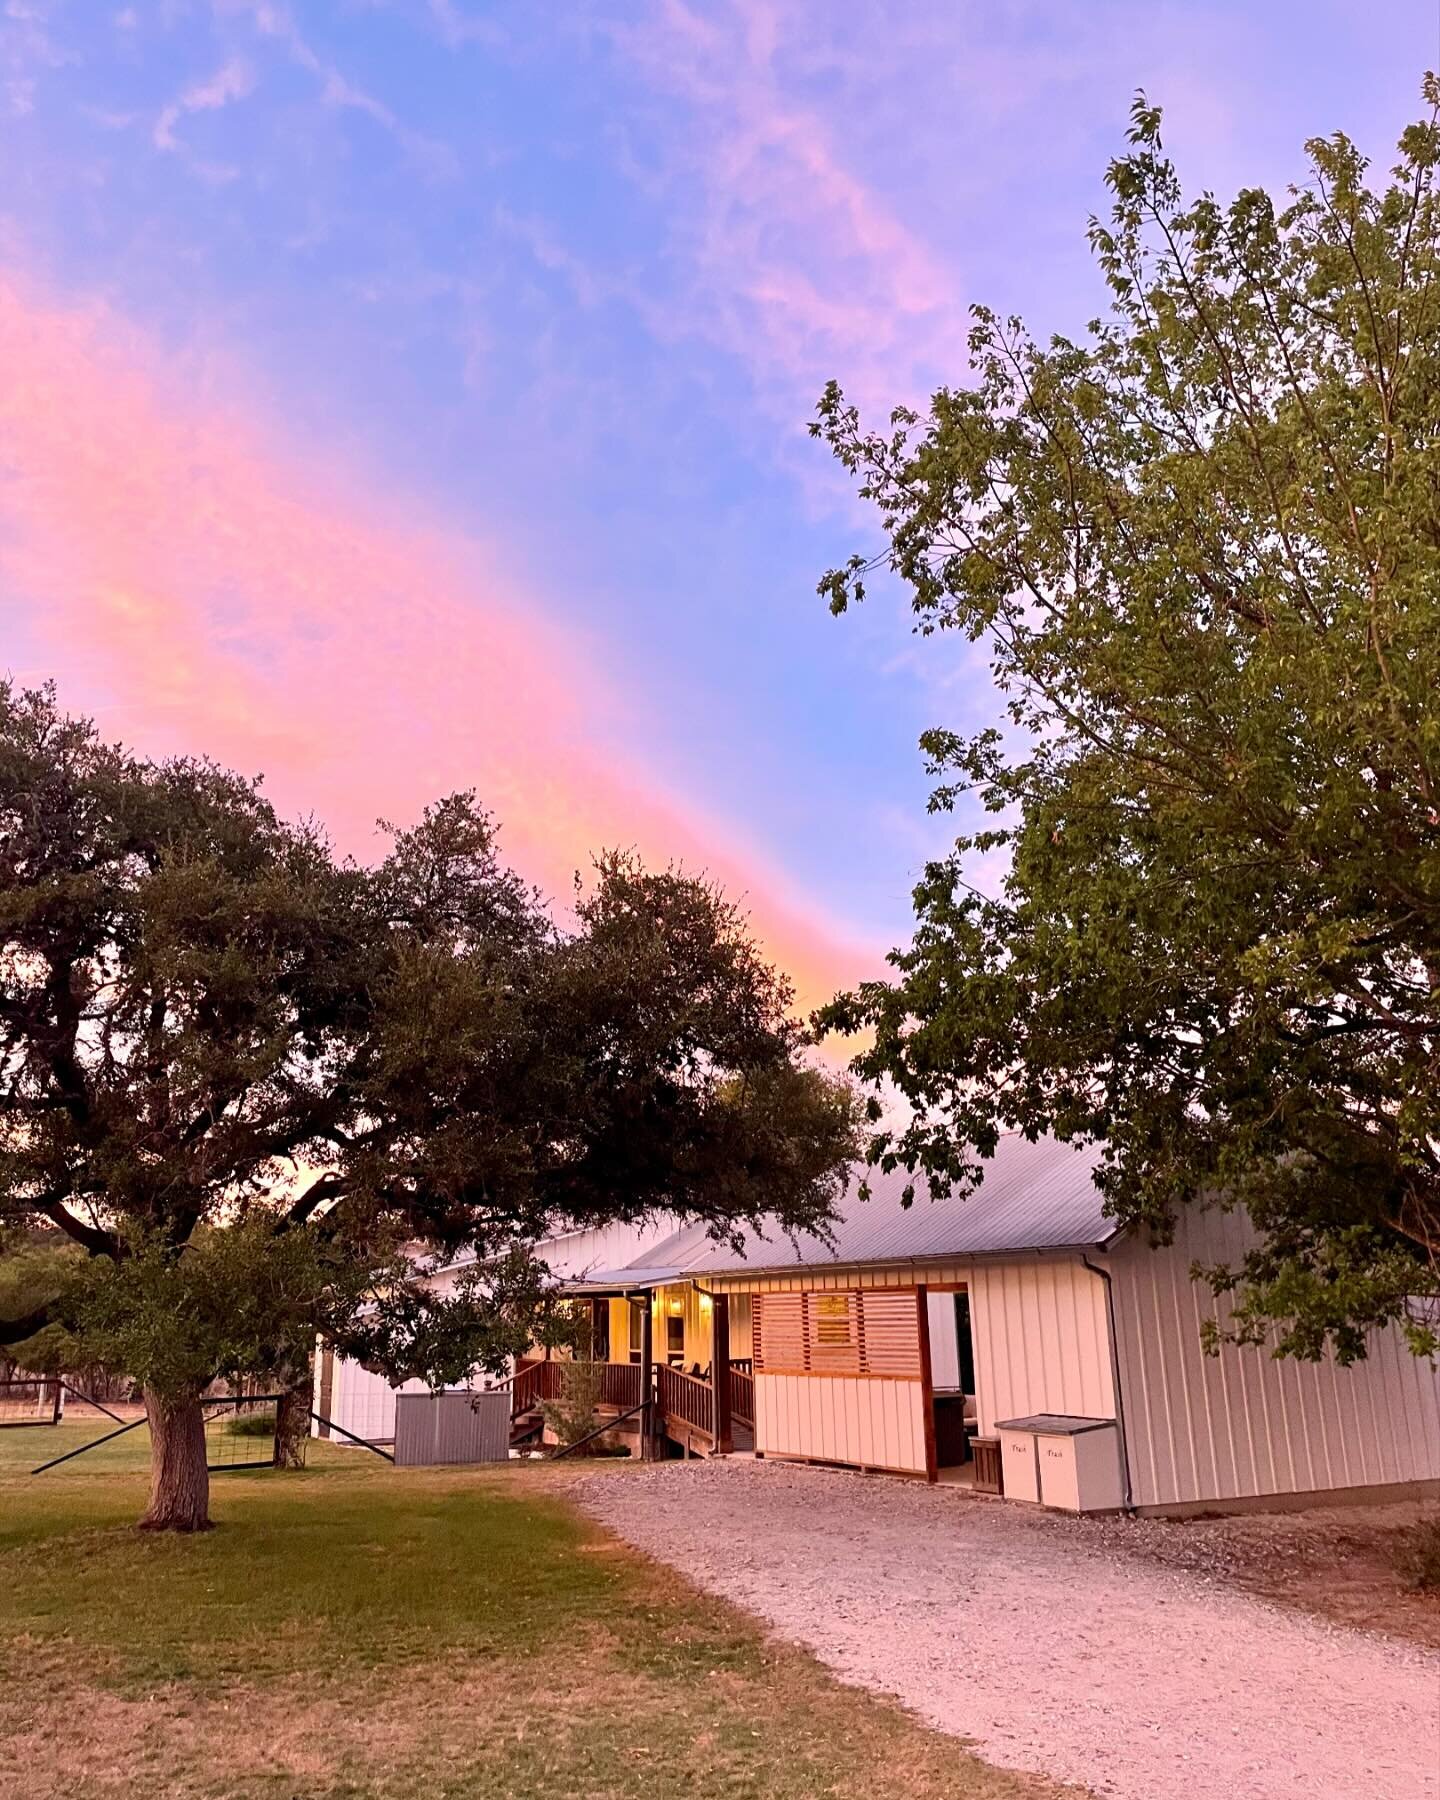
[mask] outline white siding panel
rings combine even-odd
[[[997,1421],[1042,1411],[1108,1419],[1115,1416],[1104,1285],[1099,1277],[1074,1260],[1038,1260],[1024,1263],[976,1264],[968,1273],[976,1367],[977,1409],[982,1434],[992,1434]]]
[[[395,1433],[395,1390],[384,1377],[364,1368],[358,1363],[337,1357],[334,1361],[330,1418],[337,1425],[363,1439],[385,1442],[392,1440]],[[398,1392],[427,1392],[424,1382],[410,1380]],[[346,1440],[337,1436],[334,1441],[343,1446]]]
[[[1135,1504],[1188,1504],[1440,1478],[1440,1376],[1433,1365],[1411,1356],[1397,1331],[1374,1334],[1367,1360],[1346,1369],[1329,1360],[1316,1364],[1274,1359],[1264,1347],[1227,1347],[1214,1357],[1205,1356],[1200,1341],[1201,1322],[1214,1315],[1217,1301],[1188,1275],[1192,1262],[1230,1262],[1244,1254],[1250,1227],[1240,1215],[1215,1212],[1185,1214],[1173,1245],[1155,1250],[1129,1239],[1112,1250],[1117,1338]]]
[[[756,1377],[756,1445],[762,1453],[925,1473],[925,1440],[921,1385],[918,1381],[803,1375],[761,1375]]]

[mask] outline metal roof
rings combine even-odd
[[[776,1227],[764,1233],[745,1231],[742,1252],[710,1238],[702,1225],[686,1226],[629,1266],[635,1273],[657,1267],[699,1275],[966,1257],[1013,1252],[1101,1247],[1115,1235],[1115,1223],[1104,1215],[1102,1197],[1091,1177],[1101,1155],[1098,1145],[1078,1147],[1047,1137],[1031,1142],[1018,1134],[1001,1137],[993,1157],[983,1162],[983,1181],[968,1197],[933,1198],[922,1176],[857,1169],[839,1203],[831,1241],[811,1235],[790,1237]],[[902,1206],[902,1192],[912,1180],[916,1191],[911,1207]],[[870,1199],[860,1200],[858,1188],[868,1178]]]
[[[617,1295],[660,1287],[686,1279],[690,1271],[688,1265],[646,1266],[635,1264],[612,1270],[592,1270],[578,1276],[559,1278],[558,1285],[567,1293],[575,1295]]]

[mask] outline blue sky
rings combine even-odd
[[[994,708],[983,664],[965,646],[910,638],[900,594],[833,622],[813,593],[818,576],[874,530],[803,427],[829,375],[876,408],[964,378],[965,306],[980,299],[1047,329],[1077,330],[1101,303],[1083,235],[1137,86],[1166,107],[1166,141],[1190,187],[1282,186],[1303,173],[1303,139],[1341,127],[1384,158],[1438,57],[1435,3],[1345,5],[939,4],[482,4],[480,0],[153,1],[10,0],[0,8],[0,118],[8,172],[0,212],[7,402],[0,465],[0,585],[12,671],[57,676],[67,699],[149,750],[208,750],[266,774],[286,809],[319,811],[363,855],[369,819],[473,783],[498,806],[515,856],[553,888],[603,840],[714,868],[816,995],[906,935],[911,881],[942,835],[926,818],[916,736],[927,723],[976,724]]]

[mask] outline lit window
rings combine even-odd
[[[852,1327],[850,1297],[846,1295],[822,1295],[815,1296],[816,1318],[816,1341],[819,1345],[841,1347],[852,1343]]]

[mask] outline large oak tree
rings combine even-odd
[[[87,1355],[143,1382],[154,1452],[149,1526],[192,1530],[208,1523],[201,1393],[221,1373],[261,1374],[298,1389],[293,1430],[309,1423],[303,1381],[317,1329],[400,1375],[453,1380],[479,1361],[495,1368],[544,1328],[545,1280],[531,1247],[558,1229],[675,1210],[725,1233],[772,1212],[796,1227],[823,1223],[855,1145],[849,1089],[808,1069],[787,982],[764,961],[737,910],[703,880],[604,855],[564,928],[498,856],[492,823],[466,794],[437,803],[371,868],[336,859],[319,828],[281,821],[256,784],[203,761],[147,762],[103,741],[89,722],[64,716],[53,694],[0,687],[0,1225],[59,1233],[86,1254],[58,1260],[65,1277],[29,1313],[0,1321],[0,1344],[61,1322]],[[424,1256],[475,1252],[473,1277],[442,1299],[423,1282]]]
[[[913,1110],[907,1124],[876,1133],[873,1155],[949,1182],[972,1183],[1004,1127],[1101,1141],[1101,1182],[1117,1221],[1167,1230],[1179,1208],[1212,1198],[1247,1208],[1259,1237],[1241,1266],[1208,1272],[1234,1303],[1233,1333],[1300,1355],[1361,1355],[1369,1328],[1400,1320],[1418,1352],[1438,1346],[1418,1297],[1440,1294],[1440,230],[1435,188],[1440,93],[1426,78],[1427,117],[1405,131],[1391,181],[1373,186],[1362,156],[1342,135],[1309,143],[1310,177],[1283,201],[1250,189],[1229,203],[1185,198],[1161,144],[1159,112],[1137,101],[1129,151],[1109,167],[1113,214],[1089,232],[1111,304],[1079,337],[1034,341],[1018,320],[974,312],[971,380],[870,432],[832,385],[815,426],[878,509],[888,540],[821,583],[837,612],[858,599],[877,564],[908,583],[921,632],[954,631],[987,644],[1005,712],[977,737],[937,728],[924,737],[939,808],[973,807],[977,822],[919,883],[915,942],[893,958],[895,975],[835,1001],[825,1023],[875,1033],[860,1072],[895,1083]],[[976,872],[1006,858],[1003,882]]]

